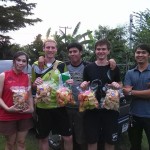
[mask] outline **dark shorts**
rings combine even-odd
[[[48,137],[48,136],[51,130],[53,134],[59,134],[63,136],[69,136],[73,133],[71,133],[71,129],[69,121],[69,118],[65,107],[60,107],[62,108],[46,109],[36,108],[37,117],[36,128],[36,133],[37,138],[41,139],[44,138]]]
[[[109,144],[115,144],[117,142],[118,138],[118,122],[119,112],[111,110],[99,109],[94,109],[92,110],[87,110],[85,114],[84,124],[85,130],[86,139],[89,144],[92,144],[98,142],[99,140],[103,140],[103,141],[108,143]]]
[[[66,108],[69,116],[71,126],[73,134],[77,143],[80,144],[86,143],[85,142],[85,135],[84,131],[83,122],[84,112],[80,112],[79,113],[78,108],[67,108],[69,107]]]
[[[11,135],[17,132],[27,131],[28,130],[32,128],[33,126],[33,119],[31,118],[29,119],[18,120],[12,121],[0,121],[0,133],[4,135]]]

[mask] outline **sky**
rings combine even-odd
[[[38,34],[42,34],[42,38],[45,39],[47,30],[51,27],[51,32],[52,36],[57,30],[59,33],[59,29],[65,31],[64,28],[59,28],[62,27],[66,27],[70,28],[66,30],[67,34],[72,33],[74,29],[78,22],[82,22],[81,23],[78,34],[79,33],[83,33],[87,31],[87,29],[94,31],[94,30],[98,29],[98,25],[107,26],[113,28],[124,25],[129,25],[129,16],[135,12],[145,11],[149,6],[149,10],[150,8],[150,0],[28,0],[27,2],[37,3],[36,7],[32,12],[35,14],[31,17],[35,18],[37,17],[43,20],[42,22],[38,23],[37,23],[33,26],[28,26],[25,28],[21,28],[20,30],[7,33],[14,39],[10,42],[19,44],[23,46],[23,45],[30,44],[35,40],[35,38]],[[134,16],[133,19],[134,21]]]

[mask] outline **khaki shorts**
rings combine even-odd
[[[33,126],[33,119],[31,118],[27,119],[20,120],[10,121],[0,121],[0,133],[4,135],[9,135],[13,134],[17,132],[26,131],[32,128]]]

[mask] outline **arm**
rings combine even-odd
[[[2,95],[4,83],[5,74],[3,73],[1,74],[0,75],[0,88],[1,86],[0,91],[0,105],[3,109],[7,110],[8,108],[8,107],[4,102],[2,98]]]
[[[119,89],[123,87],[122,82],[113,82],[110,84],[109,85],[117,89]]]
[[[114,70],[111,71],[110,76],[110,78],[112,73],[112,78],[111,78],[113,82],[110,84],[108,84],[108,85],[113,87],[117,89],[119,89],[123,87],[123,85],[121,81],[121,77],[120,70],[118,67],[117,65]],[[114,76],[114,77],[113,78],[113,76]]]
[[[35,66],[33,63],[32,68],[32,82],[31,80],[32,84],[32,89],[36,89],[37,85],[44,83],[43,82],[42,78],[40,77],[38,77],[37,79],[36,74],[34,70],[34,66]]]
[[[109,62],[111,70],[114,70],[116,67],[116,61],[113,59],[109,59]]]
[[[87,65],[84,69],[83,74],[83,81],[80,85],[81,89],[83,90],[87,89],[90,83],[90,81],[88,81],[88,79],[86,71]]]
[[[147,98],[145,99],[150,98],[150,89],[147,90],[140,90],[142,91],[138,90],[133,90],[131,91],[131,95],[142,98]]]
[[[10,107],[7,106],[2,98],[2,94],[4,85],[5,75],[6,74],[2,73],[0,75],[0,88],[1,86],[0,91],[0,107],[2,107],[5,111],[12,112],[20,112],[21,110],[16,108],[15,105],[14,105]]]
[[[132,79],[131,76],[129,71],[128,71],[125,76],[125,79],[124,84],[125,84],[123,88],[123,91],[125,95],[132,95],[132,96],[141,98],[146,99],[150,98],[150,89],[142,90],[134,90],[136,89],[132,90],[133,88],[132,81],[131,83]]]
[[[25,113],[32,113],[34,110],[34,104],[32,103],[34,103],[32,95],[31,89],[30,87],[29,92],[28,105],[28,109],[23,111]],[[29,76],[28,75],[29,81],[29,86],[31,86],[31,81]]]
[[[130,95],[141,98],[145,98],[146,99],[150,98],[150,89],[144,90],[132,90],[132,86],[124,86],[123,91],[125,95]]]

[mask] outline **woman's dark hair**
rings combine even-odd
[[[14,62],[19,56],[24,55],[25,56],[27,61],[27,66],[28,64],[29,58],[27,54],[25,52],[21,51],[18,51],[14,54],[13,59],[13,64]]]

